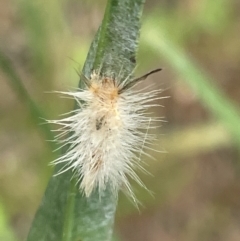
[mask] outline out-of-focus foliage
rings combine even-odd
[[[189,85],[200,100],[216,117],[220,121],[222,121],[232,134],[236,140],[236,144],[240,145],[240,116],[238,112],[239,110],[234,107],[233,103],[229,102],[227,98],[224,95],[207,75],[198,67],[193,62],[190,57],[185,54],[171,42],[171,40],[168,35],[159,29],[154,25],[154,18],[151,23],[151,19],[142,32],[143,36],[142,38],[145,43],[149,49],[151,48],[157,52],[164,58],[187,83]]]
[[[228,106],[233,106],[237,117],[239,113],[240,91],[239,79],[240,73],[240,51],[239,40],[240,18],[240,4],[238,0],[220,0],[216,1],[198,0],[171,1],[167,0],[158,1],[148,0],[143,15],[143,24],[149,23],[149,28],[143,29],[137,61],[138,67],[136,73],[142,73],[156,67],[164,67],[161,74],[148,79],[146,85],[154,82],[156,88],[165,88],[163,95],[172,97],[159,102],[166,107],[154,110],[154,115],[165,116],[167,122],[158,130],[159,140],[156,144],[158,150],[169,153],[151,153],[157,160],[145,160],[147,164],[146,169],[155,177],[140,174],[144,182],[153,193],[153,197],[143,190],[136,186],[136,195],[143,204],[140,214],[126,198],[121,195],[116,218],[116,231],[120,240],[142,241],[165,240],[195,241],[200,240],[237,241],[240,235],[239,226],[240,218],[239,149],[230,130],[236,133],[239,129],[238,123],[232,124],[226,119],[229,129],[222,125],[215,112],[228,113]],[[75,70],[80,70],[86,57],[91,41],[101,22],[106,1],[51,0],[47,1],[13,0],[1,0],[0,5],[0,48],[4,56],[8,56],[14,69],[32,101],[38,105],[48,119],[56,119],[58,115],[73,109],[73,103],[54,94],[45,93],[47,91],[72,89],[77,87],[79,78]],[[1,201],[6,218],[1,219],[0,235],[16,236],[17,241],[24,240],[28,232],[32,219],[41,199],[52,171],[48,164],[55,156],[41,129],[29,112],[27,102],[20,97],[18,91],[9,84],[9,78],[1,68],[0,73],[1,84],[0,93],[0,156],[0,189]],[[199,82],[195,81],[194,74],[187,83],[185,75],[179,74],[179,70],[174,61],[174,53],[181,63],[181,56],[187,59],[185,70],[192,67],[193,58],[197,73],[205,73],[198,78]],[[161,52],[154,50],[154,38],[147,40],[149,29],[164,35],[160,41],[166,41],[173,54],[167,56],[165,47]],[[216,85],[224,97],[218,105],[208,108],[214,101],[205,94],[209,89],[200,88],[201,82],[201,76],[215,92]],[[194,84],[196,92],[189,86],[190,82]],[[206,95],[205,100],[198,97]],[[204,75],[212,77],[206,79]],[[177,51],[181,53],[180,58]]]
[[[2,203],[0,203],[0,240],[11,241],[15,241],[16,239],[14,234],[13,231],[8,225],[9,224],[8,221],[9,221],[7,217],[7,215],[5,211],[3,205],[2,207]]]

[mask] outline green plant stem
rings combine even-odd
[[[28,236],[27,241],[61,241],[109,241],[112,237],[113,227],[117,201],[111,192],[107,188],[100,196],[97,189],[88,199],[80,192],[73,176],[72,169],[56,176],[53,176],[50,180],[42,202],[37,212]],[[114,74],[122,81],[133,72],[135,65],[135,57],[138,44],[139,31],[140,27],[140,20],[143,4],[143,0],[108,0],[106,9],[103,21],[92,43],[82,72],[84,76],[89,77],[94,70],[101,70],[101,74],[105,76],[111,76]],[[56,166],[54,173],[56,174],[65,164],[60,164]],[[83,89],[83,81],[80,80],[79,85]]]

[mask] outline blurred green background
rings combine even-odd
[[[151,153],[157,160],[146,160],[146,168],[153,176],[139,174],[146,185],[154,194],[153,196],[133,183],[136,195],[143,204],[140,208],[140,213],[121,193],[116,218],[115,231],[119,239],[125,241],[174,241],[193,241],[197,240],[214,241],[240,241],[240,122],[239,113],[240,91],[240,4],[239,0],[217,0],[213,1],[201,0],[146,0],[142,21],[143,25],[139,46],[136,74],[138,76],[154,68],[162,67],[164,71],[149,78],[143,85],[151,85],[164,90],[161,96],[171,96],[158,102],[165,107],[154,109],[155,116],[164,116],[166,121],[158,131],[158,140],[155,144],[156,149],[164,153]],[[53,138],[42,118],[54,119],[73,108],[73,102],[47,92],[54,90],[69,90],[77,87],[79,79],[77,72],[81,70],[93,37],[101,23],[106,1],[68,0],[0,0],[0,143],[0,240],[9,241],[21,241],[25,239],[35,212],[38,207],[52,171],[52,167],[47,165],[58,155],[53,151],[53,145],[45,140]]]

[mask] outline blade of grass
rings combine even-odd
[[[22,102],[26,104],[28,108],[33,121],[37,124],[42,131],[44,133],[47,140],[53,140],[54,138],[49,126],[47,125],[42,125],[39,117],[44,118],[44,114],[41,110],[40,108],[34,101],[31,97],[23,84],[23,82],[15,70],[14,66],[12,64],[10,59],[1,51],[0,52],[0,67],[6,75],[8,77],[7,79],[9,84],[14,91],[22,101]],[[48,142],[52,149],[53,149],[57,148],[54,142]]]
[[[41,204],[37,212],[28,236],[28,241],[42,240],[51,241],[55,240],[74,241],[106,241],[111,239],[116,206],[116,200],[107,189],[100,201],[97,191],[88,200],[80,193],[76,184],[76,180],[72,176],[72,172],[68,171],[63,174],[51,178],[43,199]],[[109,0],[106,9],[102,24],[90,48],[83,70],[85,76],[89,77],[92,71],[101,67],[101,74],[110,75],[114,73],[122,80],[127,76],[132,73],[135,66],[135,56],[139,34],[140,22],[140,17],[143,5],[143,0],[138,0],[134,1],[128,0]],[[62,165],[58,165],[55,169],[56,174]],[[84,84],[81,80],[79,85]]]
[[[161,55],[193,90],[201,101],[228,129],[231,133],[235,141],[239,146],[240,142],[240,118],[239,111],[235,107],[224,95],[216,85],[214,85],[214,81],[197,66],[192,59],[189,58],[181,49],[171,42],[164,30],[158,29],[156,26],[156,21],[149,19],[146,23],[142,31],[142,40],[147,46]]]
[[[14,232],[10,226],[9,227],[9,222],[8,217],[5,211],[5,209],[1,201],[0,202],[0,240],[9,241],[15,241],[17,240],[14,234]]]

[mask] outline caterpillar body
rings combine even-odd
[[[58,174],[60,174],[70,169],[75,173],[78,178],[80,189],[88,198],[94,190],[98,189],[100,193],[108,187],[116,197],[119,189],[127,190],[127,193],[135,200],[134,194],[128,179],[129,177],[137,181],[140,185],[144,185],[134,171],[137,168],[143,168],[141,164],[141,154],[144,153],[144,147],[152,142],[153,136],[147,132],[151,128],[155,128],[155,123],[160,119],[155,117],[150,117],[147,112],[148,108],[154,105],[150,103],[158,98],[160,90],[155,90],[144,92],[134,89],[134,86],[146,78],[151,74],[159,71],[162,69],[156,69],[139,78],[133,79],[127,78],[123,81],[110,77],[100,75],[100,71],[92,73],[89,79],[84,77],[85,88],[72,92],[59,92],[75,99],[80,108],[70,112],[68,117],[58,120],[47,121],[61,126],[58,130],[60,133],[55,138],[64,145],[68,146],[68,150],[61,156],[52,162],[55,164],[63,163],[65,164]]]

